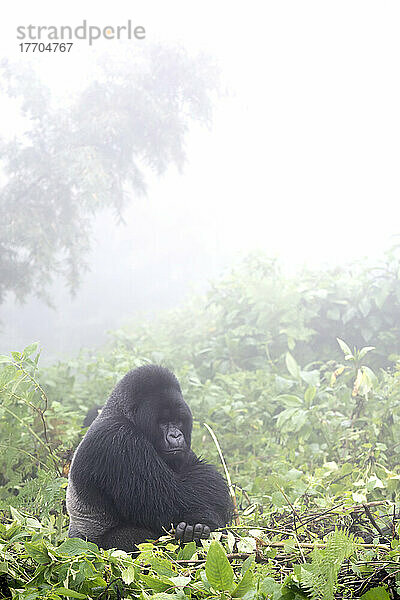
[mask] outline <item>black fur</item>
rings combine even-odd
[[[94,420],[76,451],[70,469],[67,497],[67,507],[70,517],[69,536],[87,539],[104,548],[116,547],[128,551],[133,550],[138,542],[158,537],[173,524],[176,528],[176,536],[184,541],[207,537],[209,531],[226,525],[230,519],[231,501],[225,480],[213,467],[197,457],[190,449],[192,425],[192,414],[184,400],[176,377],[166,369],[153,364],[130,371],[116,386],[98,417]]]

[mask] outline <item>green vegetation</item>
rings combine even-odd
[[[0,592],[16,598],[135,598],[161,600],[199,598],[291,599],[396,598],[400,591],[399,509],[400,477],[400,373],[396,363],[400,354],[400,279],[398,249],[394,248],[379,266],[361,264],[348,269],[284,276],[276,263],[262,256],[253,256],[212,287],[206,298],[195,298],[183,308],[163,314],[156,323],[133,323],[129,329],[113,333],[109,346],[100,352],[84,351],[77,359],[39,370],[38,345],[0,357],[0,507],[3,515],[0,530]],[[195,416],[193,448],[218,465],[221,458],[204,422],[217,434],[236,492],[240,517],[227,532],[219,532],[197,549],[193,543],[180,548],[168,534],[159,542],[142,544],[138,554],[98,550],[94,544],[66,539],[65,486],[70,456],[83,434],[81,424],[87,409],[105,400],[116,381],[128,370],[146,362],[159,362],[174,370]]]

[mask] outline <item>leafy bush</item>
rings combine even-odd
[[[166,596],[213,595],[266,599],[318,597],[316,582],[322,577],[332,598],[342,558],[332,559],[329,551],[315,551],[306,567],[300,550],[291,561],[284,585],[276,583],[276,549],[291,543],[280,533],[265,541],[264,532],[279,527],[279,516],[294,515],[295,525],[305,510],[329,510],[338,505],[349,508],[339,527],[348,527],[348,514],[360,503],[378,503],[365,539],[373,547],[365,551],[365,563],[392,552],[389,564],[399,565],[396,512],[391,523],[381,506],[397,507],[400,489],[400,371],[396,366],[399,344],[400,283],[395,249],[377,270],[360,264],[353,275],[345,270],[284,277],[276,262],[256,255],[214,286],[205,299],[195,299],[181,309],[163,314],[156,323],[133,323],[127,330],[114,333],[108,347],[99,352],[87,350],[75,359],[38,370],[38,345],[0,357],[0,504],[4,523],[17,514],[17,524],[4,524],[0,544],[6,571],[16,583],[14,598],[35,598],[32,587],[41,585],[39,597],[55,598],[107,593],[111,597],[118,597],[114,582],[123,582],[126,597],[156,595],[158,600],[168,600]],[[175,371],[195,417],[193,444],[195,451],[218,464],[218,452],[203,422],[212,427],[223,450],[236,490],[242,525],[219,539],[230,554],[213,540],[204,570],[205,554],[193,571],[178,568],[174,561],[187,560],[189,550],[174,548],[171,538],[157,546],[144,546],[140,561],[126,555],[99,552],[93,545],[73,546],[77,559],[65,556],[66,521],[64,499],[69,460],[84,431],[80,427],[87,409],[104,401],[117,381],[130,369],[148,362],[159,362]],[[261,554],[267,564],[250,566],[243,558]],[[172,561],[172,567],[139,562],[154,555],[159,560]],[[292,537],[300,549],[305,529]],[[371,585],[378,583],[359,566],[352,571],[371,578]],[[264,533],[245,536],[250,526]],[[316,530],[306,535],[323,537],[327,532]],[[303,560],[303,572],[292,567]],[[51,566],[38,558],[51,557]],[[380,586],[379,597],[387,592]]]

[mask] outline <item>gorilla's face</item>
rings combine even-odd
[[[156,442],[155,446],[159,454],[163,459],[173,470],[177,471],[185,464],[190,447],[191,442],[192,416],[189,408],[184,401],[182,396],[175,397],[175,402],[170,402],[160,410],[158,417],[158,429]]]
[[[157,451],[159,455],[168,466],[175,471],[179,471],[186,463],[191,444],[192,420],[192,414],[181,393],[180,389],[169,389],[150,399],[141,405],[136,415],[136,423]]]
[[[160,435],[158,447],[157,449],[159,454],[168,465],[175,471],[179,471],[181,467],[185,464],[190,448],[187,443],[183,432],[182,431],[183,427],[180,423],[168,422],[166,423],[160,423]]]

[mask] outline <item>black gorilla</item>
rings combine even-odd
[[[134,550],[135,544],[158,537],[173,524],[176,528],[176,537],[186,542],[208,537],[211,530],[227,525],[231,512],[231,502],[227,485],[224,479],[213,467],[197,457],[191,450],[192,414],[184,400],[176,377],[167,369],[154,365],[147,365],[128,372],[113,390],[102,411],[93,422],[75,452],[70,469],[67,496],[67,509],[70,516],[69,536],[87,539],[104,548],[114,547],[128,551]]]

